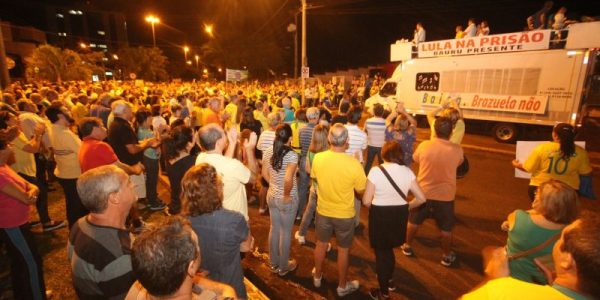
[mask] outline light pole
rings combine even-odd
[[[307,67],[306,46],[306,0],[301,0],[302,6],[302,47],[301,54],[302,64],[302,68]],[[301,81],[301,103],[305,105],[306,104],[305,93],[305,80],[304,76],[302,76]]]
[[[160,19],[152,15],[150,15],[146,17],[145,20],[151,24],[153,41],[153,47],[156,48],[155,28],[155,23],[159,23],[160,21]]]
[[[188,46],[184,46],[183,48],[184,52],[184,57],[186,62],[188,61],[187,56],[187,54],[189,51],[190,50]]]

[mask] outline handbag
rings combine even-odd
[[[459,179],[464,177],[469,171],[470,165],[469,167],[469,162],[466,156],[467,155],[463,155],[463,162],[457,167],[456,176]]]
[[[402,191],[396,184],[387,171],[380,165],[378,167],[382,172],[386,178],[387,178],[394,188],[402,198],[402,199],[406,201],[407,197],[406,196]]]

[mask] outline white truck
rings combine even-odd
[[[600,28],[600,22],[571,24],[566,40],[556,41],[552,30],[542,30],[474,37],[457,40],[444,40],[419,43],[417,58],[413,57],[414,46],[409,43],[396,43],[391,46],[391,60],[400,62],[393,74],[385,83],[379,93],[367,99],[365,104],[369,110],[376,103],[381,103],[388,109],[395,107],[397,102],[403,101],[407,111],[419,117],[424,115],[449,99],[454,99],[462,110],[465,119],[483,121],[496,139],[501,142],[513,142],[518,136],[520,131],[533,125],[552,126],[559,122],[576,123],[580,120],[584,111],[594,111],[593,107],[600,107]]]

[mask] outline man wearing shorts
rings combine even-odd
[[[315,266],[312,271],[314,287],[320,287],[322,278],[322,264],[325,257],[330,238],[335,233],[338,246],[338,257],[337,261],[339,275],[337,293],[340,297],[350,294],[359,288],[358,280],[347,281],[346,278],[349,261],[349,250],[353,240],[355,224],[354,220],[355,212],[354,204],[355,192],[361,193],[366,187],[366,178],[362,166],[354,157],[346,155],[345,151],[348,146],[348,130],[341,124],[334,124],[329,131],[328,139],[330,144],[330,150],[318,153],[315,157],[312,164],[311,175],[318,183],[318,191],[319,199],[317,203],[316,230],[317,241],[314,253],[315,259]]]
[[[420,144],[413,155],[414,161],[420,165],[417,179],[427,199],[425,204],[410,212],[407,233],[406,243],[401,247],[404,254],[410,257],[414,254],[410,245],[419,227],[425,219],[430,217],[434,218],[441,232],[441,245],[443,253],[441,264],[448,267],[456,260],[456,254],[451,250],[452,230],[455,221],[454,210],[454,200],[456,192],[456,169],[463,161],[463,152],[460,146],[448,141],[453,129],[451,120],[445,117],[439,117],[436,121],[434,127],[437,137]]]

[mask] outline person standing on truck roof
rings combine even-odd
[[[464,29],[464,34],[463,38],[466,37],[475,37],[477,32],[477,28],[476,23],[474,18],[469,18],[468,20],[468,24],[465,30]]]
[[[552,134],[553,141],[544,143],[537,146],[532,152],[523,164],[516,159],[512,161],[512,166],[526,172],[531,173],[531,177],[528,192],[530,200],[534,201],[536,189],[543,183],[551,179],[555,179],[563,182],[570,186],[575,190],[579,190],[580,180],[580,175],[586,176],[591,174],[592,170],[587,152],[582,148],[574,144],[575,132],[574,127],[566,123],[559,123],[554,128]]]
[[[425,42],[426,38],[426,32],[421,22],[416,23],[416,27],[414,33],[414,37],[412,41],[412,42],[415,46],[422,42]]]
[[[485,36],[490,34],[490,30],[488,22],[486,20],[482,20],[477,30],[477,36]]]
[[[529,23],[529,18],[531,18],[531,30],[535,30],[544,29],[548,15],[549,11],[552,9],[553,5],[553,1],[546,1],[541,9],[529,17],[528,18],[528,25]]]
[[[462,39],[465,35],[464,30],[463,32],[463,27],[461,25],[457,25],[455,29],[456,35],[455,34],[455,39]]]

